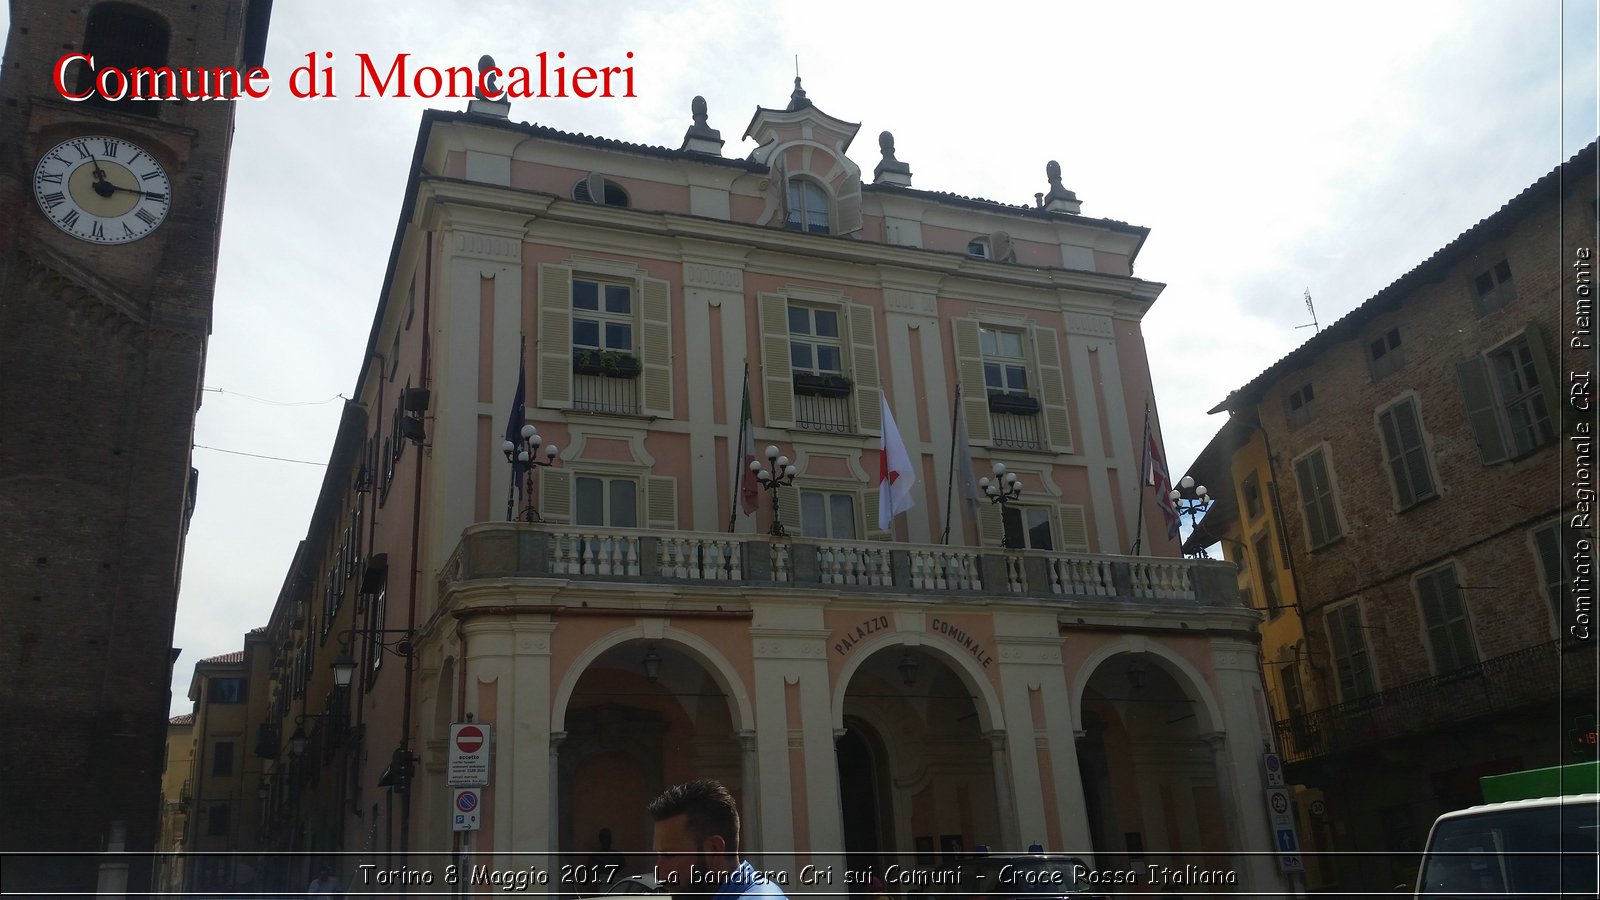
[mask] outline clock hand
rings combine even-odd
[[[106,182],[109,185],[110,191],[119,191],[138,194],[145,196],[151,196],[165,199],[165,194],[147,192],[140,190],[127,188]],[[110,196],[108,193],[103,196]]]
[[[93,167],[94,182],[91,187],[99,197],[109,197],[118,189],[108,181],[105,172],[100,168],[97,158],[92,155],[90,157]]]

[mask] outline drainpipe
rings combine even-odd
[[[425,439],[418,447],[418,456],[414,480],[413,513],[408,579],[408,631],[414,633],[417,626],[417,596],[422,508]],[[431,273],[433,234],[428,232],[425,239],[423,301],[422,344],[420,370],[421,388],[429,388],[429,365],[432,286]],[[405,671],[400,752],[410,755],[413,690],[416,664],[414,652],[405,657]],[[401,800],[400,843],[402,857],[409,852],[410,817],[416,770],[414,766]]]

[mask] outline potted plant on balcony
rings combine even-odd
[[[822,374],[796,371],[793,374],[795,394],[837,398],[848,396],[853,388],[852,382],[842,375],[829,373]]]
[[[584,349],[573,351],[573,369],[575,373],[583,375],[598,375],[607,377],[629,379],[637,377],[643,369],[638,359],[632,354],[621,351],[609,350]]]
[[[988,399],[989,407],[992,412],[1030,416],[1038,414],[1040,410],[1040,404],[1038,399],[1028,394],[1016,392],[992,392],[988,392]]]

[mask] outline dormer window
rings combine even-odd
[[[629,195],[620,185],[597,174],[592,174],[574,184],[572,194],[574,201],[626,208],[631,205]]]
[[[830,201],[827,193],[819,183],[802,178],[793,178],[788,181],[788,215],[785,225],[787,229],[813,233],[830,234]]]
[[[117,3],[104,3],[90,11],[82,51],[92,57],[96,69],[164,68],[167,64],[169,39],[169,30],[162,20],[152,13],[135,6]],[[118,111],[155,118],[163,104],[156,102],[118,102],[105,99],[94,87],[95,72],[88,65],[79,63],[78,93],[89,93],[88,103],[114,104]]]

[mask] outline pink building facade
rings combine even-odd
[[[1261,759],[1271,743],[1257,661],[1256,613],[1241,605],[1231,565],[1182,559],[1140,474],[1150,374],[1139,321],[1164,287],[1131,274],[1146,229],[1084,215],[1054,166],[1035,206],[1013,206],[916,189],[886,133],[870,176],[846,155],[859,128],[815,108],[798,88],[786,110],[757,109],[745,133],[758,147],[748,158],[728,158],[701,105],[680,149],[641,146],[510,122],[503,104],[475,100],[468,113],[426,113],[366,360],[308,540],[273,621],[283,663],[280,725],[324,732],[317,785],[302,799],[338,809],[282,838],[286,846],[361,851],[378,869],[416,868],[393,852],[426,850],[502,870],[585,862],[606,827],[632,870],[651,866],[646,800],[667,785],[701,775],[722,778],[742,803],[745,847],[763,869],[790,874],[789,891],[842,891],[846,867],[897,868],[899,891],[962,851],[1042,848],[1189,893],[1284,889],[1273,847]],[[454,792],[446,781],[451,723],[490,725],[492,760],[477,831],[452,831]],[[1023,486],[1017,502],[970,504],[950,495],[957,389],[978,476],[1002,462]],[[915,507],[879,530],[877,502],[884,399],[912,458]],[[775,445],[797,472],[746,515],[737,488],[746,384],[758,454]],[[517,496],[502,446],[525,354],[525,418],[557,452]],[[326,667],[343,649],[359,666],[352,688],[333,688]],[[832,864],[834,883],[801,881],[802,869]],[[306,779],[304,759],[283,759],[285,777]],[[584,893],[580,866],[567,887]]]

